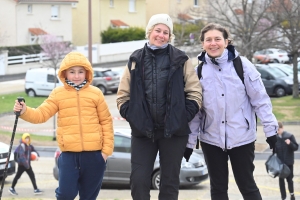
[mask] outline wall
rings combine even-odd
[[[15,24],[16,22],[16,18],[15,5],[16,5],[15,1],[9,0],[0,0],[0,47],[3,46],[7,46],[16,45],[16,28]]]
[[[51,19],[51,4],[32,4],[32,14],[27,14],[27,8],[28,4],[18,4],[16,8],[17,16],[16,20],[17,34],[17,45],[22,45],[29,44],[30,34],[28,30],[30,28],[40,28],[47,32],[47,33],[52,34],[58,36],[63,36],[64,41],[72,41],[72,21],[71,4],[59,4],[60,8],[59,19],[55,20]],[[23,22],[26,21],[26,23]]]
[[[139,27],[146,28],[146,5],[145,0],[136,0],[136,12],[128,12],[129,8],[129,0],[114,0],[114,6],[110,8],[109,0],[91,0],[92,10],[92,43],[97,44],[101,43],[101,32],[107,30],[110,25],[110,20],[118,19],[121,20],[127,24],[132,27]],[[88,0],[84,1],[79,1],[76,7],[72,9],[73,17],[73,44],[77,46],[82,46],[88,44]]]

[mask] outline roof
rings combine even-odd
[[[48,35],[46,34],[48,33],[43,30],[39,28],[29,28],[29,32],[34,35]]]
[[[78,0],[16,0],[17,3],[78,3]]]
[[[129,25],[124,22],[120,20],[111,20],[111,24],[116,27],[126,26],[129,27]]]
[[[187,14],[181,13],[179,13],[178,16],[179,19],[187,21],[189,20],[193,20],[195,19]]]

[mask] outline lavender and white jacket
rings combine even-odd
[[[203,104],[202,108],[199,112],[189,124],[191,132],[187,146],[189,148],[194,148],[196,143],[197,137],[203,142],[217,146],[223,149],[230,149],[256,141],[256,123],[255,112],[262,123],[264,132],[266,137],[275,136],[278,128],[278,123],[272,112],[272,104],[263,84],[260,74],[252,63],[246,57],[241,57],[244,74],[244,85],[235,70],[232,61],[238,54],[231,45],[231,48],[226,49],[221,56],[215,59],[219,65],[214,64],[205,52],[198,56],[198,59],[204,63],[202,70],[202,77],[200,81],[203,91]]]

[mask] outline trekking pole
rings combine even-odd
[[[15,116],[15,121],[14,125],[11,139],[8,153],[6,162],[3,175],[1,187],[0,196],[0,200],[1,200],[4,184],[7,172],[7,168],[9,163],[11,152],[11,151],[13,144],[15,133],[18,121],[19,116],[21,111],[17,111],[19,112],[15,112],[16,118]],[[25,102],[25,99],[22,97],[18,97],[17,99],[19,103],[21,102]]]

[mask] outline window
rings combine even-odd
[[[59,6],[57,5],[52,5],[51,10],[51,19],[58,19],[59,17]]]
[[[114,7],[114,0],[110,0],[109,5],[110,7]]]
[[[114,139],[114,152],[118,152],[129,153],[131,152],[131,142],[130,138],[119,136],[115,136]]]
[[[28,14],[32,14],[32,5],[30,3],[27,8],[27,10]]]
[[[199,0],[194,0],[194,6],[199,6]]]
[[[54,75],[48,74],[47,75],[47,82],[52,83],[54,83],[55,82],[54,79],[55,78]],[[56,84],[57,83],[59,83],[58,78],[56,78]]]
[[[135,0],[129,0],[129,12],[136,12],[135,7],[136,6],[135,3],[136,3]]]

